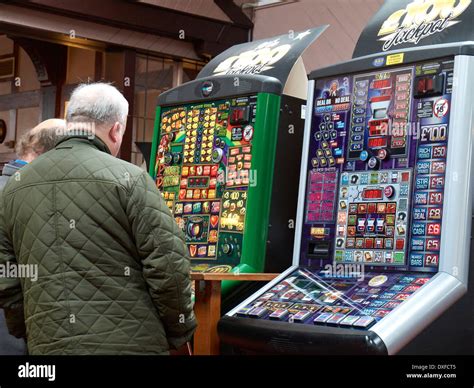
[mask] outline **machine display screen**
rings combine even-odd
[[[252,180],[251,170],[252,162],[252,141],[256,111],[257,96],[250,96],[210,102],[163,108],[161,114],[159,143],[155,163],[156,183],[178,224],[183,231],[195,271],[206,270],[212,267],[225,272],[240,262],[246,215],[247,192]]]
[[[327,263],[360,263],[372,270],[385,270],[437,272],[440,252],[449,119],[453,73],[453,61],[447,59],[370,71],[363,73],[337,76],[316,80],[309,152],[304,224],[301,239],[301,265],[322,269]],[[416,80],[434,75],[444,83],[436,96],[431,92],[423,94]]]

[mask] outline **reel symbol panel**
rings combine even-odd
[[[341,184],[339,193],[335,257],[335,262],[354,262],[378,265],[376,264],[404,265],[407,246],[408,226],[410,203],[409,198],[411,179],[411,170],[386,170],[376,172],[344,173],[341,178]]]

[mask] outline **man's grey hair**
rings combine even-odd
[[[112,125],[117,121],[122,125],[124,131],[127,118],[129,106],[127,101],[117,88],[107,83],[100,83],[81,84],[72,93],[67,107],[66,120],[69,123],[92,123],[97,126]]]

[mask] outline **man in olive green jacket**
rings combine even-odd
[[[165,354],[189,341],[196,327],[192,306],[188,256],[182,235],[151,178],[138,167],[116,158],[121,145],[129,105],[118,90],[109,85],[99,83],[79,86],[72,94],[67,111],[68,135],[53,150],[42,155],[21,170],[19,179],[9,181],[0,198],[0,270],[12,271],[13,265],[17,268],[16,276],[0,276],[0,307],[8,308],[23,303],[29,355],[56,354]]]

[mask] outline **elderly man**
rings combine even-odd
[[[41,123],[24,134],[17,143],[16,152],[18,159],[11,161],[4,166],[0,180],[0,191],[5,186],[11,176],[17,174],[20,169],[40,155],[52,149],[64,133],[66,128],[65,121],[58,119],[50,119]],[[5,320],[4,310],[0,309],[0,355],[22,355],[26,353],[26,346],[23,338],[17,338],[9,334]],[[6,309],[5,313],[8,317],[10,323],[17,327],[15,334],[20,337],[24,336],[24,327],[22,305],[18,304],[17,308]],[[20,178],[19,173],[16,177]]]
[[[60,119],[49,119],[42,122],[32,129],[26,132],[18,141],[15,149],[18,159],[12,161],[4,165],[0,179],[0,190],[4,187],[9,178],[16,173],[19,169],[32,161],[37,157],[45,152],[51,150],[60,139],[63,134],[65,133],[66,127],[65,121]]]
[[[7,307],[24,299],[24,306],[29,354],[35,355],[136,354],[166,354],[190,340],[196,326],[192,309],[189,261],[183,237],[152,179],[138,167],[116,158],[122,142],[128,111],[128,103],[118,90],[111,85],[97,83],[79,86],[70,97],[66,117],[68,134],[52,151],[41,156],[23,168],[20,181],[9,180],[0,199],[0,233],[7,237],[0,240],[0,263],[8,261],[38,266],[38,280],[34,282],[28,278],[0,280],[0,306]]]

